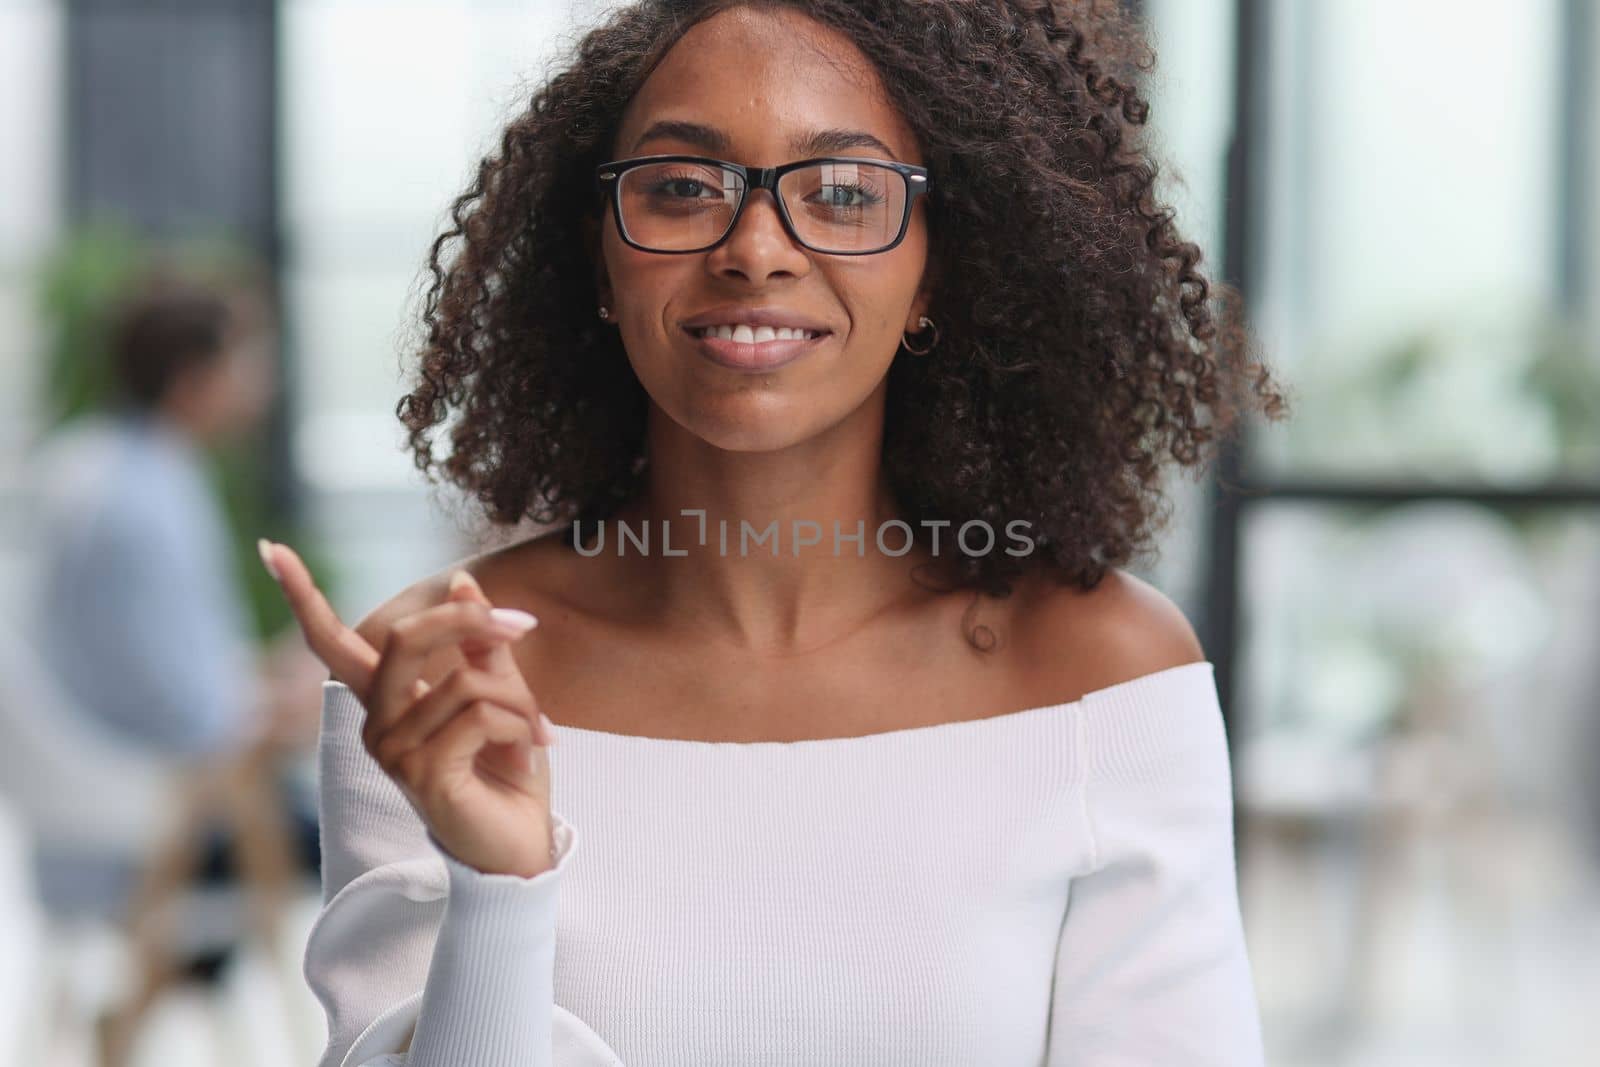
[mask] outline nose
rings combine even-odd
[[[811,261],[805,249],[794,241],[783,224],[779,206],[772,192],[765,189],[751,189],[740,219],[722,244],[708,253],[707,266],[717,274],[759,284],[775,276],[802,276],[809,271]]]

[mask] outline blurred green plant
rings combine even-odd
[[[1540,321],[1536,329],[1533,358],[1526,372],[1525,383],[1530,394],[1539,398],[1554,415],[1559,448],[1564,462],[1570,467],[1600,478],[1600,362],[1593,344],[1579,323],[1558,319]]]
[[[110,312],[131,286],[156,264],[197,280],[227,284],[259,272],[259,263],[249,251],[224,235],[205,235],[173,245],[149,241],[118,219],[99,219],[70,229],[44,264],[38,284],[47,338],[43,404],[46,431],[107,406],[113,386],[107,341]],[[334,598],[339,584],[338,571],[305,530],[272,508],[266,491],[268,451],[260,430],[227,446],[206,452],[207,471],[226,515],[238,582],[246,595],[258,639],[271,638],[294,620],[278,587],[259,562],[255,539],[262,537],[291,544],[315,574],[322,589]]]
[[[1526,485],[1557,477],[1600,481],[1600,353],[1579,322],[1566,320],[1550,309],[1486,305],[1447,319],[1423,322],[1377,345],[1321,348],[1299,374],[1299,391],[1316,402],[1305,405],[1291,428],[1281,435],[1281,463],[1309,473],[1439,482],[1475,479],[1490,484]]]
[[[69,233],[45,262],[38,287],[49,338],[43,397],[47,429],[102,406],[109,395],[111,378],[106,353],[106,314],[140,269],[143,256],[142,245],[130,228],[108,220]]]

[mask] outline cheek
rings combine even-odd
[[[665,256],[642,252],[623,243],[608,227],[604,249],[615,312],[620,314],[617,326],[626,333],[654,334],[665,328],[663,311],[673,292],[683,287],[694,269],[691,256]]]
[[[911,255],[899,256],[899,248],[876,263],[844,266],[834,272],[832,282],[851,317],[852,333],[864,340],[880,341],[885,338],[898,338],[904,330],[906,317],[921,280],[923,261],[920,249],[904,248]]]

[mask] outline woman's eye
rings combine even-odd
[[[871,206],[883,200],[869,187],[843,184],[823,185],[816,196],[824,206],[832,208],[855,208]]]
[[[667,179],[657,184],[655,190],[658,194],[673,198],[695,199],[703,195],[709,187],[703,182],[696,179],[682,178],[680,179]]]

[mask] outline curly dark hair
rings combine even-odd
[[[583,221],[600,217],[592,174],[607,159],[624,107],[686,29],[729,6],[793,8],[849,37],[875,65],[892,100],[918,137],[932,178],[927,208],[934,277],[959,280],[933,296],[940,341],[929,356],[899,356],[889,370],[883,461],[903,516],[923,538],[924,520],[1030,522],[1036,549],[1021,557],[995,552],[956,559],[955,583],[1005,596],[1012,580],[1037,567],[1087,590],[1108,571],[1147,552],[1171,513],[1160,478],[1167,456],[1186,467],[1200,466],[1249,405],[1282,419],[1288,404],[1255,354],[1237,290],[1200,273],[1201,250],[1176,231],[1173,211],[1153,196],[1158,166],[1143,135],[1150,108],[1135,86],[1155,58],[1136,21],[1093,0],[646,0],[617,10],[582,38],[564,67],[537,90],[450,210],[452,223],[432,244],[423,319],[427,331],[413,389],[397,406],[419,469],[434,483],[439,473],[480,501],[493,524],[595,522],[611,516],[640,490],[644,473],[646,396],[614,331],[597,322],[595,277],[584,242]],[[454,410],[450,455],[435,458],[430,435]]]

